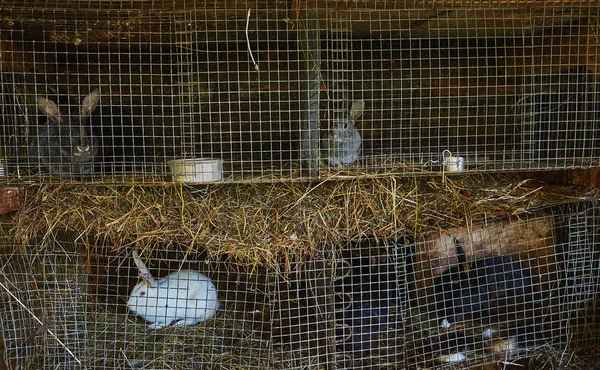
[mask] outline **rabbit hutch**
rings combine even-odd
[[[181,0],[1,0],[0,13],[0,369],[417,369],[466,368],[597,369],[600,337],[600,189],[560,183],[550,171],[600,169],[600,4],[590,1],[467,1],[327,0],[203,1]]]

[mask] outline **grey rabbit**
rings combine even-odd
[[[329,165],[338,167],[351,165],[358,160],[360,154],[362,141],[361,135],[356,127],[355,120],[361,116],[363,112],[365,103],[363,99],[354,102],[351,108],[347,119],[342,119],[334,124],[325,144],[326,158]]]
[[[54,175],[74,175],[91,174],[94,160],[99,152],[99,139],[93,135],[89,123],[89,118],[98,104],[100,97],[100,92],[96,89],[84,98],[80,107],[72,107],[61,111],[55,102],[44,97],[38,97],[38,108],[47,117],[47,121],[38,127],[37,134],[29,148],[29,156],[30,162],[43,163],[47,165],[50,173]]]

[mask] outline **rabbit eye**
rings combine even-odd
[[[146,295],[146,292],[140,292],[140,296],[143,297]]]

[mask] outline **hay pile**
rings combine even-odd
[[[51,245],[66,231],[78,235],[80,241],[89,245],[111,245],[115,254],[134,244],[141,248],[174,248],[183,244],[195,250],[207,252],[211,257],[225,257],[239,262],[265,266],[294,261],[321,250],[324,244],[336,247],[365,238],[385,239],[425,233],[441,228],[467,225],[499,216],[522,214],[544,206],[600,196],[599,190],[579,187],[554,186],[512,175],[476,175],[449,177],[443,183],[441,178],[409,178],[387,177],[313,183],[236,184],[190,187],[175,185],[150,186],[68,185],[33,185],[25,188],[24,205],[20,211],[0,220],[0,231],[24,244],[32,242]],[[246,311],[245,307],[225,311],[207,325],[198,325],[184,330],[168,329],[160,333],[146,329],[146,323],[126,313],[99,305],[87,312],[92,342],[83,355],[87,359],[97,359],[99,365],[108,358],[115,367],[165,368],[176,362],[191,368],[210,363],[236,364],[251,368],[265,367],[263,361],[275,361],[272,368],[287,367],[298,358],[273,358],[272,326],[260,326],[269,321],[265,316],[254,321],[240,318]],[[267,304],[261,312],[268,313]]]
[[[86,365],[98,368],[105,367],[116,368],[170,369],[177,363],[182,369],[209,368],[213,364],[220,364],[224,366],[238,366],[258,369],[268,358],[269,341],[248,322],[241,321],[227,313],[222,313],[207,323],[185,328],[166,328],[159,331],[146,328],[147,324],[141,324],[126,314],[99,311],[90,315],[87,322],[94,323],[94,329],[85,353]]]
[[[37,185],[26,187],[24,205],[13,218],[11,234],[23,243],[41,239],[42,246],[51,241],[60,230],[74,231],[84,243],[110,245],[117,251],[134,244],[141,248],[166,247],[183,243],[194,250],[205,251],[212,257],[223,256],[241,262],[264,266],[305,257],[324,245],[338,246],[347,241],[355,241],[368,237],[379,239],[395,238],[407,234],[425,233],[443,227],[464,225],[497,216],[512,215],[546,205],[599,196],[598,190],[576,187],[552,186],[513,175],[471,175],[445,178],[407,178],[387,177],[313,183],[230,184],[201,187],[186,187],[178,185],[150,186],[119,186]]]

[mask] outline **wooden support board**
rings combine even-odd
[[[499,220],[485,223],[475,224],[469,227],[456,227],[438,231],[427,236],[424,242],[417,244],[415,252],[415,272],[413,289],[425,296],[430,293],[434,278],[459,263],[456,253],[455,241],[462,243],[468,262],[491,256],[510,256],[516,260],[520,260],[526,266],[530,268],[538,290],[549,289],[548,284],[556,279],[556,269],[555,246],[556,242],[555,223],[554,219],[551,215],[535,217],[531,216],[527,219]]]

